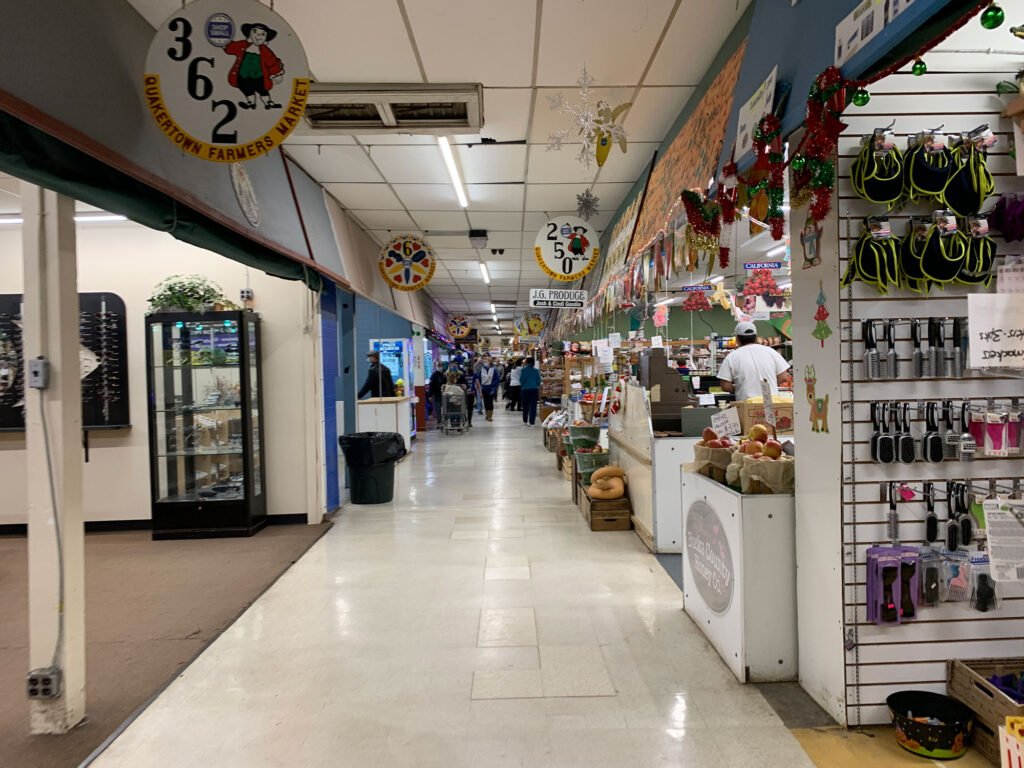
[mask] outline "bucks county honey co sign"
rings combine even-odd
[[[308,63],[302,46],[291,27],[267,6],[253,0],[195,0],[174,12],[158,29],[149,48],[143,82],[145,104],[158,127],[171,142],[190,155],[212,162],[239,162],[262,156],[281,144],[301,120],[309,90]]]

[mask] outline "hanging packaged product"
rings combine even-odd
[[[997,609],[999,605],[999,600],[995,582],[991,575],[989,557],[987,553],[980,552],[972,554],[970,558],[971,574],[971,588],[970,601],[971,607],[980,612],[986,612]]]
[[[951,149],[955,168],[942,192],[945,205],[959,216],[967,216],[979,212],[988,198],[994,194],[994,181],[986,161],[986,150],[994,144],[995,138],[987,123],[966,134],[962,134],[959,142]]]
[[[985,423],[985,429],[984,452],[986,456],[999,457],[1008,456],[1008,415],[1004,412],[991,412],[984,413]]]
[[[865,230],[854,246],[854,252],[841,283],[845,288],[857,280],[873,285],[883,294],[888,293],[888,284],[899,285],[899,270],[898,241],[892,235],[888,217],[866,217],[865,222]]]
[[[851,183],[856,194],[863,199],[873,203],[884,204],[890,209],[903,197],[903,187],[904,161],[902,153],[895,145],[895,135],[887,128],[878,128],[870,135],[863,138],[861,150],[851,167]]]
[[[908,148],[904,162],[904,195],[911,202],[937,203],[941,204],[943,192],[955,167],[951,152],[947,146],[946,136],[937,130],[919,133],[908,142]]]
[[[919,559],[920,605],[924,606],[933,607],[944,601],[945,597],[944,589],[945,583],[941,577],[941,571],[943,560],[939,553],[930,548],[922,548]]]
[[[916,618],[920,587],[918,574],[919,556],[917,549],[910,547],[869,547],[866,557],[867,569],[866,595],[867,599],[867,620],[880,625],[892,625]]]
[[[970,575],[971,567],[968,553],[964,551],[948,551],[943,553],[943,561],[941,573],[941,577],[944,584],[945,602],[963,602],[970,599]]]
[[[956,218],[949,209],[933,210],[932,225],[928,231],[921,252],[921,270],[930,281],[942,286],[955,280],[959,274],[967,253],[967,241],[959,232]]]

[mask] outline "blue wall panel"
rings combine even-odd
[[[321,333],[323,376],[325,455],[325,485],[326,489],[325,512],[331,514],[340,504],[338,477],[338,422],[336,388],[339,372],[339,332],[336,289],[330,284],[321,295]]]
[[[355,371],[352,413],[352,421],[348,420],[348,399],[346,395],[346,431],[355,432],[355,394],[362,385],[368,368],[366,354],[370,349],[370,339],[381,338],[410,338],[412,334],[412,323],[360,296],[356,296],[354,325],[355,333],[355,345],[353,367]]]

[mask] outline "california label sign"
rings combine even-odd
[[[542,308],[584,308],[588,295],[587,290],[553,289],[530,289],[529,307]]]
[[[591,225],[580,219],[571,216],[549,221],[539,231],[535,241],[535,256],[539,266],[552,279],[569,282],[582,278],[596,265],[599,258],[598,233]]]
[[[291,27],[267,6],[253,0],[195,0],[174,12],[158,29],[149,47],[143,79],[144,100],[153,120],[169,141],[186,153],[200,159],[215,162],[239,162],[259,157],[278,147],[301,121],[309,91],[308,65],[302,45]]]

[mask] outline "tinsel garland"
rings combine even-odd
[[[685,231],[686,245],[694,251],[720,255],[720,239],[722,219],[722,207],[719,203],[706,201],[701,194],[692,190],[683,190],[681,197],[688,221]],[[696,264],[696,256],[692,254],[688,261],[687,271],[694,271]]]
[[[786,164],[782,153],[781,130],[781,120],[773,114],[766,114],[760,120],[755,130],[752,142],[755,158],[763,158],[767,156],[768,175],[759,181],[752,183],[740,178],[748,187],[751,199],[764,189],[768,200],[768,209],[764,220],[770,227],[773,240],[780,240],[784,237],[785,219],[783,208],[785,192],[784,187]]]
[[[721,209],[721,220],[719,244],[719,266],[724,269],[729,266],[730,254],[730,245],[732,241],[732,228],[735,221],[738,196],[738,173],[737,164],[732,161],[723,166],[720,189],[719,202]]]

